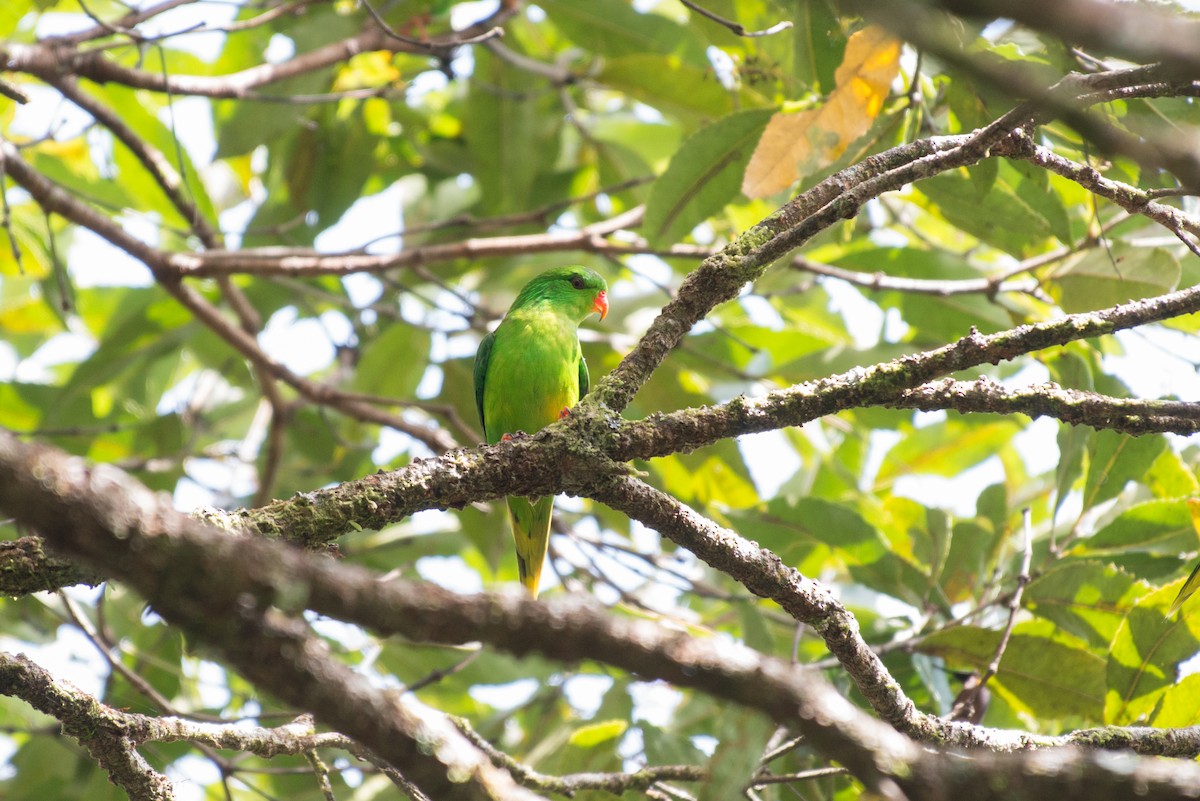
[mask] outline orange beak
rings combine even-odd
[[[594,301],[592,310],[598,312],[602,321],[605,318],[608,312],[609,306],[606,291],[600,291],[597,295]]]

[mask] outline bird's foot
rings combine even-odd
[[[513,436],[508,433],[506,433],[501,436],[501,441],[509,441],[513,440]]]
[[[558,417],[560,420],[565,418],[570,415],[570,407],[565,406],[559,411]]]

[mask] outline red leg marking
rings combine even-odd
[[[570,408],[565,406],[560,411],[558,416],[560,420],[569,416],[570,412]]]

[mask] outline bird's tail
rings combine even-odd
[[[509,516],[517,557],[520,581],[528,590],[533,598],[537,597],[540,578],[547,550],[554,496],[545,496],[532,501],[523,497],[508,497]]]

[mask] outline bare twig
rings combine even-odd
[[[0,80],[0,94],[20,104],[25,104],[29,102],[29,98],[27,94],[12,83],[4,80]]]
[[[702,781],[708,774],[703,767],[692,765],[667,765],[647,767],[633,773],[585,773],[557,776],[541,773],[520,762],[494,746],[474,730],[469,721],[463,718],[456,717],[451,719],[455,726],[477,747],[486,753],[495,765],[506,768],[523,786],[543,792],[549,792],[570,797],[581,790],[596,790],[618,795],[628,792],[643,791],[660,781]]]
[[[1020,609],[1024,589],[1030,581],[1030,568],[1032,557],[1032,534],[1031,511],[1028,507],[1023,512],[1023,553],[1020,571],[1017,577],[1017,587],[1010,597],[1008,605],[1009,612],[1006,624],[993,656],[982,675],[974,682],[972,686],[961,694],[948,715],[949,719],[963,719],[971,716],[966,712],[976,708],[989,680],[996,675],[1016,624],[1017,615]]]
[[[450,49],[462,45],[482,43],[503,36],[503,28],[495,27],[476,35],[459,38],[442,39],[437,42],[426,39],[414,39],[403,35],[393,29],[376,10],[369,0],[359,0],[377,26],[390,38],[416,48],[422,49],[430,53],[445,53]]]
[[[963,382],[946,379],[905,391],[883,405],[896,408],[913,408],[928,411],[952,409],[963,413],[984,412],[1003,414],[1022,414],[1032,417],[1048,416],[1073,425],[1084,425],[1136,435],[1161,432],[1188,435],[1200,431],[1200,403],[1186,401],[1148,400],[1109,397],[1095,392],[1063,388],[1054,384],[1039,384],[1013,389],[1005,388],[985,376],[973,382]]]
[[[736,35],[744,37],[759,37],[771,35],[794,27],[791,21],[782,21],[775,24],[766,29],[757,31],[750,31],[740,24],[722,17],[690,0],[679,0],[683,5],[695,12],[727,28]]]

